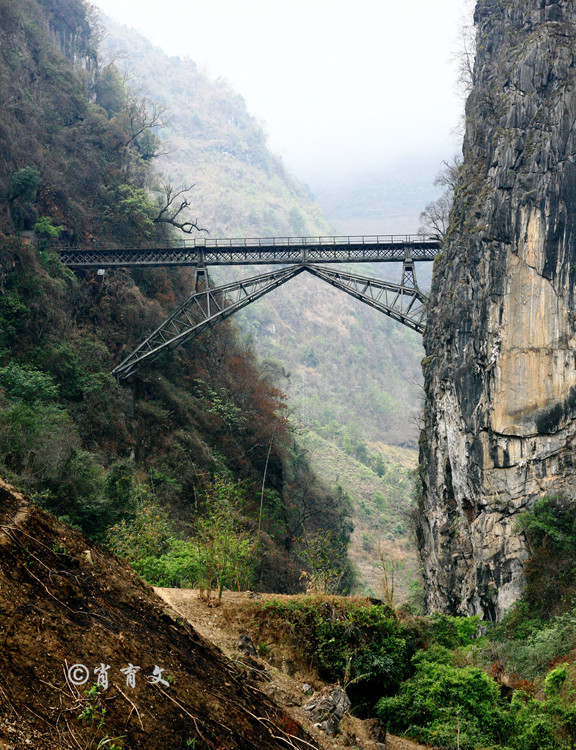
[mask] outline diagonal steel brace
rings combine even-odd
[[[124,380],[147,364],[153,362],[163,351],[175,348],[207,328],[224,319],[283,284],[304,270],[304,265],[298,265],[262,274],[240,281],[234,282],[215,288],[196,291],[183,303],[141,344],[113,370],[112,374],[120,380]]]

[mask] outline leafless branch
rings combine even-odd
[[[142,98],[133,100],[125,113],[127,120],[127,128],[129,136],[128,140],[125,144],[126,147],[133,143],[146,131],[155,128],[162,128],[167,127],[169,123],[169,119],[165,116],[167,108],[156,103],[146,98]]]
[[[154,223],[165,223],[175,227],[190,235],[194,231],[207,232],[207,230],[199,226],[197,219],[193,220],[183,220],[182,213],[192,205],[188,198],[187,194],[193,189],[194,185],[177,189],[168,182],[162,186],[163,198],[163,205],[158,214],[153,220]]]

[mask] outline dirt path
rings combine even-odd
[[[249,610],[255,601],[270,600],[293,600],[295,596],[270,594],[253,594],[249,592],[225,592],[220,607],[214,601],[211,606],[201,599],[198,590],[155,588],[156,593],[205,638],[214,643],[233,659],[238,658],[238,640],[241,633],[248,633],[258,648],[259,644]],[[265,657],[257,660],[272,678],[264,687],[265,692],[283,705],[290,714],[303,725],[321,747],[332,750],[336,750],[353,745],[364,750],[377,750],[381,746],[370,736],[375,722],[346,717],[341,724],[342,732],[339,737],[330,739],[310,726],[302,706],[308,700],[303,689],[304,684],[310,684],[318,691],[325,686],[316,673],[302,664],[287,647],[274,643],[273,647],[276,657],[273,661]],[[431,750],[425,746],[388,734],[385,750]]]

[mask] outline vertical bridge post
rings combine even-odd
[[[194,291],[197,292],[207,288],[207,274],[205,266],[205,253],[204,249],[198,249],[198,261],[194,275]]]
[[[412,249],[408,245],[405,250],[405,255],[402,269],[401,286],[404,288],[410,288],[419,290],[416,277],[415,263],[412,257]]]

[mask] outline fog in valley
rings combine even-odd
[[[463,31],[471,22],[470,0],[409,0],[404,3],[338,0],[295,0],[291,3],[265,0],[190,2],[171,0],[161,10],[130,0],[97,0],[97,7],[118,22],[136,28],[169,55],[192,59],[213,78],[224,77],[246,101],[249,111],[263,123],[271,149],[281,157],[294,176],[308,184],[330,222],[342,233],[403,233],[417,230],[419,213],[438,192],[432,183],[443,162],[460,149],[463,102],[458,80],[464,50]]]

